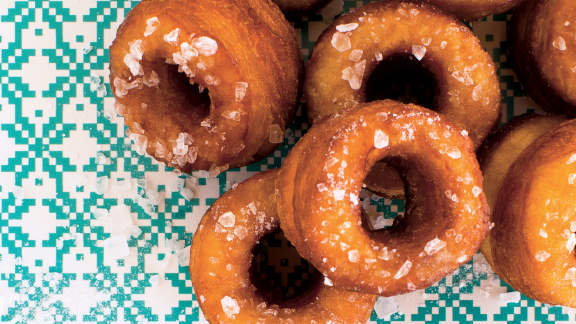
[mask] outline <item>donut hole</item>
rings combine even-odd
[[[282,230],[278,229],[263,236],[252,250],[253,259],[249,270],[251,283],[256,287],[257,293],[270,305],[277,305],[282,308],[294,308],[303,306],[310,302],[316,297],[323,280],[323,275],[307,261],[301,257],[296,250],[285,237]]]
[[[372,167],[364,180],[365,187],[373,193],[382,197],[393,199],[400,199],[404,198],[405,181],[401,174],[400,170],[395,162],[389,159],[385,159],[377,162]]]
[[[386,99],[390,99],[406,103],[416,104],[431,109],[436,109],[436,96],[438,85],[435,75],[426,66],[425,62],[426,58],[419,60],[410,53],[397,53],[383,58],[371,72],[366,82],[365,91],[365,101],[367,102]]]
[[[446,197],[447,193],[439,189],[441,183],[445,182],[443,171],[431,169],[429,160],[415,154],[408,154],[402,157],[386,157],[382,160],[392,166],[400,174],[404,187],[405,199],[389,199],[381,198],[377,203],[379,220],[374,221],[374,217],[366,218],[362,210],[362,224],[368,236],[385,246],[390,244],[394,245],[399,243],[411,245],[415,242],[426,242],[432,240],[437,233],[442,232],[450,228],[451,218],[434,212],[440,210],[451,210],[451,200]],[[374,228],[374,223],[386,225]],[[361,208],[366,209],[364,201]],[[374,201],[375,195],[371,194]],[[414,233],[419,233],[415,237]]]
[[[144,58],[143,63],[144,74],[143,81],[153,86],[144,86],[145,90],[141,92],[142,102],[146,104],[146,108],[143,112],[147,114],[147,122],[145,127],[155,129],[161,133],[165,130],[172,129],[178,129],[184,132],[192,133],[193,129],[199,127],[204,119],[209,116],[210,112],[211,100],[208,89],[203,89],[183,72],[179,72],[179,66],[174,64],[167,63],[161,60],[151,61],[146,61]],[[157,86],[152,85],[157,82]]]
[[[438,84],[435,74],[426,67],[426,57],[419,61],[412,53],[396,53],[386,57],[376,65],[368,77],[365,88],[365,102],[387,99],[391,99],[405,103],[416,104],[433,110],[437,108],[436,94],[438,93]],[[365,183],[369,190],[388,198],[401,198],[405,196],[404,190],[405,184],[394,165],[383,167],[384,162],[375,164],[366,178]]]
[[[197,83],[191,84],[191,79],[184,73],[178,71],[178,66],[171,64],[165,64],[167,86],[172,91],[166,91],[166,95],[165,99],[169,105],[172,114],[176,114],[179,117],[183,117],[192,125],[197,126],[209,115],[211,100],[207,89],[201,89]]]
[[[390,228],[403,218],[406,202],[404,195],[406,182],[402,174],[402,168],[398,159],[391,158],[387,158],[377,162],[388,166],[384,167],[374,165],[364,180],[364,185],[360,193],[360,197],[362,209],[362,224],[365,229],[370,232],[375,232],[385,230]]]

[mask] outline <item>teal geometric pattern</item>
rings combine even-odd
[[[258,163],[212,176],[205,172],[195,172],[190,175],[180,174],[135,151],[126,135],[123,119],[115,114],[108,76],[109,46],[122,19],[139,1],[68,0],[64,1],[33,0],[27,1],[1,0],[0,12],[0,321],[14,323],[45,322],[50,323],[81,322],[91,323],[132,322],[193,323],[205,321],[194,295],[188,271],[188,254],[193,234],[202,215],[216,199],[233,185],[260,171],[279,167],[290,149],[309,127],[301,113],[285,135],[285,142],[277,151]],[[472,261],[428,289],[390,298],[380,298],[371,317],[371,323],[413,322],[418,323],[548,323],[576,321],[575,312],[566,308],[543,305],[515,292],[495,276],[479,254]],[[506,56],[506,24],[510,17],[504,14],[470,24],[497,64],[503,95],[503,122],[524,112],[537,110],[536,105],[525,97]],[[335,0],[321,12],[292,21],[300,34],[303,56],[308,57],[319,34],[337,16],[362,5],[363,1]],[[403,201],[364,197],[373,211],[390,220],[403,211]]]

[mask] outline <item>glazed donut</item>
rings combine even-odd
[[[118,30],[116,38],[110,48],[110,79],[119,112],[124,116],[132,138],[140,147],[158,160],[186,172],[193,170],[227,166],[232,167],[246,165],[271,153],[283,139],[283,131],[292,117],[296,106],[300,68],[299,53],[293,27],[287,22],[277,6],[268,0],[198,0],[194,1],[176,0],[157,1],[144,0],[132,9]]]
[[[436,6],[445,11],[461,19],[468,20],[475,20],[487,16],[504,12],[510,10],[525,0],[423,0]]]
[[[423,87],[423,93],[416,103],[446,115],[450,120],[468,131],[473,142],[478,146],[498,121],[500,114],[500,89],[493,61],[482,48],[477,38],[466,26],[429,5],[398,1],[384,1],[371,3],[352,13],[340,17],[322,35],[316,44],[308,65],[304,88],[309,119],[314,122],[340,111],[352,108],[360,103],[376,99],[396,99],[406,102],[414,101],[400,93],[393,93],[389,91],[395,80],[385,80],[386,75],[378,76],[383,67],[404,64],[417,64],[429,75],[425,77],[435,83],[434,88]],[[413,86],[415,71],[410,70],[398,77],[406,79],[408,85]],[[397,175],[395,179],[389,180],[397,186],[386,191],[403,191],[402,184]],[[368,184],[379,193],[386,184],[379,186],[372,175]],[[390,173],[390,171],[373,171],[377,173]],[[378,168],[387,166],[381,162]],[[383,92],[384,96],[374,92]]]
[[[427,287],[453,271],[472,257],[485,237],[489,227],[488,208],[482,188],[482,177],[474,152],[473,145],[466,132],[448,122],[444,116],[424,108],[388,100],[363,104],[355,110],[326,120],[316,125],[297,143],[284,162],[277,183],[280,222],[284,233],[301,255],[322,272],[328,274],[336,287],[387,296]],[[403,170],[409,187],[406,212],[403,218],[397,219],[391,228],[370,234],[362,225],[359,195],[364,178],[374,163],[386,157],[394,158]]]
[[[559,0],[537,1],[528,0],[515,11],[512,20],[509,35],[513,67],[526,92],[540,105],[546,110],[556,113],[576,114],[576,41],[573,36],[576,23],[576,2],[571,0]]]
[[[213,204],[203,218],[193,239],[191,254],[190,272],[195,292],[205,316],[210,323],[309,323],[330,321],[334,323],[364,323],[369,319],[376,296],[337,289],[329,285],[329,281],[319,282],[310,295],[299,303],[292,303],[289,308],[270,304],[262,296],[251,282],[250,275],[253,248],[263,236],[277,229],[279,225],[277,216],[275,192],[275,182],[277,170],[256,175],[227,192]]]
[[[576,121],[572,120],[564,123],[541,136],[528,146],[511,165],[502,182],[495,204],[493,215],[494,227],[490,235],[491,250],[495,272],[515,289],[534,299],[550,304],[576,307],[576,261],[574,249],[576,242],[576,223],[575,219],[576,191]]]
[[[503,127],[489,136],[478,151],[478,157],[484,177],[484,189],[489,206],[493,209],[503,180],[511,165],[515,162],[522,151],[538,138],[567,119],[561,116],[546,116],[531,114],[527,114],[515,118],[508,123]],[[484,241],[481,248],[482,252],[490,264],[493,264],[491,253],[490,240],[490,235]]]
[[[321,8],[332,0],[273,0],[279,6],[282,11],[288,15],[293,15],[311,12],[315,11]]]

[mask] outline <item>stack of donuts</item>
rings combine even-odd
[[[318,9],[327,1],[253,0],[143,0],[128,15],[110,49],[110,78],[118,112],[124,116],[131,138],[140,148],[158,160],[181,171],[208,170],[217,172],[250,164],[267,156],[283,141],[283,135],[294,115],[302,92],[312,127],[290,152],[280,169],[259,173],[225,193],[207,210],[195,234],[191,251],[190,271],[195,293],[206,318],[213,323],[317,323],[366,323],[377,296],[391,296],[426,288],[469,261],[480,248],[496,272],[514,288],[539,301],[576,307],[576,123],[563,116],[526,115],[493,132],[500,118],[500,89],[494,62],[470,29],[458,19],[475,19],[517,7],[510,25],[511,53],[517,73],[526,90],[546,111],[572,116],[576,110],[576,41],[573,36],[576,25],[576,3],[571,0],[438,0],[416,1],[383,0],[371,3],[337,19],[320,35],[304,73],[294,29],[284,16],[301,15]],[[281,230],[302,258],[306,260],[325,278],[298,300],[285,303],[272,302],[256,288],[251,276],[254,248],[265,235]],[[366,189],[383,196],[406,198],[406,212],[387,229],[371,230],[360,203],[360,192]]]

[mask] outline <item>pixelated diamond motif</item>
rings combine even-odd
[[[0,321],[17,323],[38,322],[136,322],[189,323],[205,322],[192,288],[186,264],[193,233],[206,210],[224,192],[255,173],[280,166],[289,151],[311,126],[301,110],[285,135],[285,142],[266,159],[246,167],[230,170],[212,178],[205,172],[182,175],[134,151],[125,135],[123,119],[115,115],[108,77],[108,49],[123,18],[139,1],[61,0],[5,0],[0,3]],[[485,268],[481,259],[475,255],[474,260],[426,290],[385,299],[371,315],[371,323],[518,323],[522,322],[551,323],[576,321],[574,312],[566,308],[543,305],[523,296],[507,295],[513,302],[502,301],[502,294],[514,292]],[[506,25],[511,15],[504,14],[469,23],[497,64],[502,89],[503,123],[516,115],[540,109],[524,93],[513,73],[506,52]],[[294,19],[303,57],[307,60],[319,35],[340,13],[350,11],[370,1],[334,0],[318,13]],[[404,201],[371,197],[365,203],[389,224],[404,211]]]

